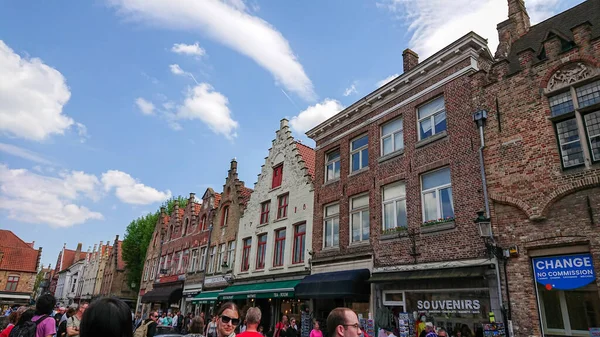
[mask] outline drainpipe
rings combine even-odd
[[[480,139],[479,156],[480,164],[480,168],[484,198],[486,217],[490,218],[489,197],[488,198],[487,183],[484,161],[483,152],[485,145],[484,130],[483,130],[487,116],[487,110],[480,110],[473,114],[473,119],[477,125],[479,129]],[[500,308],[501,308],[503,316],[505,316],[506,311],[504,307],[503,300],[503,296],[501,288],[500,271],[498,259],[499,258],[495,257],[493,262],[494,262],[495,271],[497,278],[497,284]],[[507,325],[511,325],[508,321],[506,317],[503,317]],[[508,293],[508,287],[507,290]]]

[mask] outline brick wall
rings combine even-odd
[[[17,272],[10,271],[4,270],[0,270],[0,291],[5,291],[7,285],[8,277],[11,276],[19,276],[19,283],[18,281],[16,292],[21,292],[32,293],[37,273]]]

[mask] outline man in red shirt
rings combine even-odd
[[[236,335],[236,337],[263,337],[263,335],[258,332],[258,327],[260,323],[262,316],[261,310],[257,307],[251,307],[247,310],[245,319],[246,321],[247,327],[245,331]]]

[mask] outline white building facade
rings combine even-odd
[[[300,143],[293,138],[289,129],[288,120],[283,119],[255,185],[246,210],[239,223],[234,270],[235,285],[228,288],[220,295],[220,299],[247,299],[248,303],[261,307],[265,329],[275,323],[282,314],[299,315],[301,303],[294,297],[294,285],[310,273],[309,252],[312,246],[313,193],[314,155],[313,149]],[[257,283],[262,283],[261,290],[255,290]]]

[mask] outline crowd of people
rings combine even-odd
[[[248,308],[243,318],[237,305],[232,302],[223,303],[206,325],[204,312],[194,318],[191,314],[184,316],[179,311],[159,315],[159,312],[152,312],[144,321],[139,313],[133,317],[130,307],[124,302],[118,299],[108,297],[95,300],[90,304],[84,303],[66,308],[56,308],[56,299],[50,293],[38,297],[35,307],[20,307],[8,312],[9,325],[0,332],[0,337],[153,337],[157,335],[161,327],[165,327],[187,337],[265,337],[261,324],[262,314],[260,309],[256,307]],[[356,314],[349,308],[336,308],[329,314],[326,324],[328,337],[363,337],[363,331]],[[299,337],[299,330],[294,318],[288,319],[284,314],[281,321],[276,324],[272,337]],[[324,333],[320,329],[320,322],[315,321],[309,337],[323,337]],[[427,334],[427,337],[447,337],[443,335],[435,336]]]

